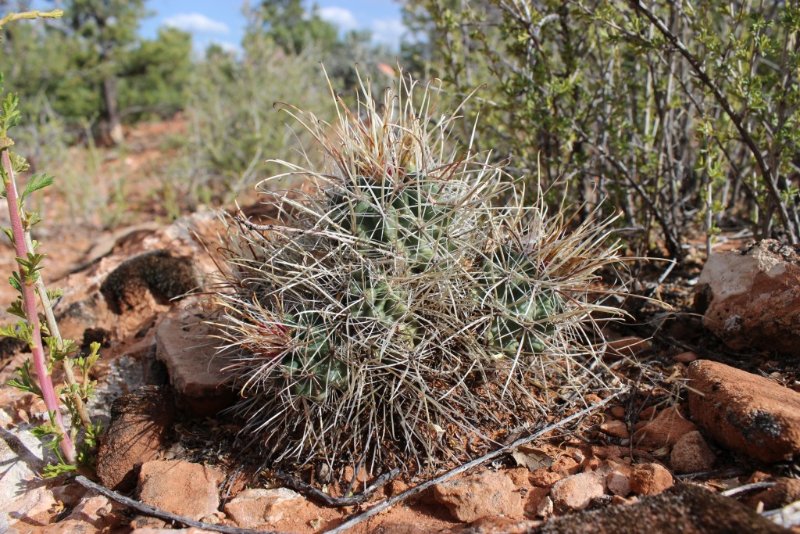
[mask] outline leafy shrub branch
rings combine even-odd
[[[800,83],[800,7],[794,2],[733,3],[718,1],[703,2],[702,10],[687,2],[623,0],[608,2],[596,0],[469,0],[462,2],[408,1],[405,23],[428,37],[406,51],[417,67],[443,79],[456,100],[483,84],[478,97],[464,108],[469,117],[482,116],[475,138],[478,147],[494,149],[497,160],[513,157],[512,166],[535,177],[541,161],[545,185],[557,193],[566,189],[571,198],[585,206],[586,215],[602,200],[622,213],[629,241],[641,254],[664,248],[671,257],[685,256],[689,237],[705,231],[710,243],[720,226],[747,227],[754,236],[779,236],[796,243],[800,237],[797,179],[800,175]],[[466,139],[473,133],[465,129],[461,134]]]
[[[45,475],[53,475],[75,468],[75,463],[87,463],[99,432],[99,427],[91,422],[84,401],[91,395],[94,383],[89,379],[89,370],[98,358],[99,344],[93,344],[89,355],[80,355],[74,342],[61,337],[52,309],[51,300],[57,293],[48,291],[40,274],[45,256],[37,251],[38,243],[31,238],[31,228],[42,220],[38,214],[25,210],[25,201],[34,193],[51,185],[54,178],[45,174],[34,174],[20,193],[14,175],[27,171],[30,167],[23,157],[11,151],[14,141],[9,135],[10,130],[20,122],[19,100],[15,94],[7,93],[0,104],[0,174],[3,186],[2,195],[6,200],[11,228],[3,229],[14,245],[18,270],[12,273],[10,282],[20,295],[7,311],[21,319],[16,325],[0,328],[0,335],[18,339],[29,345],[32,353],[33,370],[29,359],[20,369],[18,378],[11,381],[11,385],[41,397],[48,412],[49,422],[36,429],[36,433],[56,455],[58,462],[46,468]],[[5,23],[17,20],[61,16],[60,11],[10,14],[0,20],[0,31]],[[55,362],[61,363],[65,380],[64,386],[55,388],[51,374]],[[72,427],[68,430],[60,407],[59,398],[70,412]],[[43,309],[47,324],[41,325],[37,303],[37,294]],[[81,381],[75,375],[75,365],[81,372]],[[79,437],[82,443],[80,451],[75,447]],[[0,74],[0,94],[4,93]]]

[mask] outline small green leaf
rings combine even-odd
[[[26,228],[29,228],[37,224],[42,221],[42,219],[38,212],[26,212],[27,220]]]
[[[21,173],[25,172],[31,168],[27,160],[21,155],[14,152],[9,151],[9,154],[12,165],[12,168],[15,173]]]
[[[16,271],[12,271],[12,275],[8,278],[9,284],[10,286],[19,292],[21,292],[22,288],[22,287],[18,273]]]
[[[44,173],[40,173],[32,176],[26,185],[25,189],[22,194],[22,198],[24,199],[34,192],[45,188],[53,184],[54,178],[51,176]]]
[[[51,302],[56,300],[62,297],[63,295],[63,290],[58,288],[52,289],[47,288],[47,295],[49,299]]]
[[[44,478],[55,478],[68,473],[74,472],[77,470],[77,466],[63,462],[60,463],[50,464],[46,465],[41,473]]]
[[[29,393],[39,396],[41,396],[41,391],[32,376],[31,369],[31,360],[27,359],[17,371],[17,377],[9,380],[8,385]]]
[[[10,314],[20,318],[27,321],[27,317],[24,311],[22,301],[19,297],[5,310]]]
[[[0,337],[17,338],[18,333],[17,332],[15,325],[6,325],[4,326],[0,326]]]

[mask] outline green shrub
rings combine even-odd
[[[468,118],[481,117],[475,137],[477,147],[494,149],[497,161],[512,156],[512,166],[534,177],[541,168],[545,186],[585,205],[588,211],[605,197],[607,209],[621,209],[631,240],[643,252],[664,247],[673,257],[683,257],[688,237],[702,228],[711,236],[721,223],[744,222],[759,236],[779,231],[796,243],[800,232],[797,189],[792,178],[798,176],[800,85],[798,81],[800,57],[794,45],[800,37],[800,7],[791,2],[733,4],[717,0],[696,5],[662,0],[645,4],[637,1],[471,0],[464,2],[413,0],[406,5],[407,23],[428,35],[428,41],[407,49],[409,60],[446,81],[445,89],[459,99],[479,85],[478,96],[464,109]],[[466,126],[460,134],[466,139],[473,134]]]
[[[285,153],[287,147],[294,146],[299,151],[292,157],[298,162],[307,157],[301,152],[309,137],[287,127],[285,116],[276,109],[276,104],[291,101],[316,110],[325,97],[315,80],[322,80],[322,73],[310,54],[286,55],[262,36],[250,38],[243,59],[221,50],[212,51],[193,73],[186,110],[186,118],[189,124],[188,138],[183,157],[171,169],[168,185],[195,202],[226,203],[268,175],[267,154]],[[316,154],[307,154],[312,160]]]

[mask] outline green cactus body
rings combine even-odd
[[[361,272],[351,278],[349,298],[352,302],[352,316],[357,319],[365,319],[378,321],[387,329],[397,325],[396,330],[399,335],[399,341],[413,344],[416,337],[416,324],[408,317],[407,296],[401,288],[393,287],[391,283],[385,279],[374,281],[366,274]]]
[[[321,317],[317,314],[301,315],[299,322],[290,315],[286,317],[294,331],[294,346],[284,355],[282,363],[285,377],[297,395],[319,401],[324,400],[327,396],[329,388],[342,388],[346,386],[347,380],[345,368],[333,355],[329,333]]]
[[[391,336],[392,341],[413,350],[419,341],[420,326],[408,307],[409,295],[400,278],[394,276],[395,262],[384,260],[398,258],[404,263],[405,275],[422,273],[431,268],[439,256],[452,260],[453,246],[449,237],[455,209],[444,201],[446,183],[411,174],[398,184],[386,176],[382,181],[362,176],[349,181],[337,192],[330,193],[328,218],[336,228],[360,239],[354,246],[359,254],[380,260],[351,274],[342,298],[353,322],[374,321]],[[540,338],[553,331],[550,319],[564,308],[558,293],[540,288],[537,279],[540,269],[522,252],[509,245],[503,245],[495,248],[483,261],[482,275],[478,277],[478,288],[472,295],[479,302],[488,303],[492,322],[486,332],[486,342],[491,350],[513,357],[519,353],[534,354],[545,350]],[[330,388],[345,388],[348,381],[346,368],[332,355],[336,340],[321,314],[305,312],[293,321],[295,345],[284,357],[285,372],[296,394],[309,399],[324,401]]]
[[[399,464],[419,473],[468,458],[474,439],[491,448],[501,437],[498,428],[529,428],[547,413],[557,395],[537,395],[535,391],[573,381],[572,366],[563,363],[592,355],[590,329],[603,336],[591,314],[598,309],[607,315],[610,308],[587,300],[598,269],[615,261],[616,250],[603,244],[610,220],[598,226],[548,216],[543,197],[530,206],[504,170],[491,164],[491,158],[450,143],[448,134],[462,119],[455,115],[442,115],[432,107],[440,90],[414,89],[415,83],[399,75],[396,91],[387,91],[381,108],[367,87],[353,110],[337,99],[339,122],[331,133],[329,124],[312,116],[302,119],[330,157],[327,168],[300,169],[290,164],[291,173],[319,177],[317,195],[287,194],[272,202],[280,215],[278,224],[261,227],[236,216],[222,251],[228,257],[228,287],[217,295],[225,311],[225,351],[230,350],[236,377],[243,389],[239,412],[248,418],[245,429],[259,436],[270,460],[284,465],[324,461],[328,467],[361,464],[374,473]],[[521,243],[541,243],[529,252]]]
[[[482,301],[494,303],[492,323],[487,332],[487,340],[490,346],[509,356],[514,356],[519,352],[538,353],[544,350],[544,344],[538,339],[536,334],[546,335],[552,332],[554,321],[548,320],[563,310],[563,304],[559,295],[551,290],[540,289],[535,283],[537,271],[536,266],[522,253],[514,250],[508,246],[502,246],[486,260],[484,267],[483,290]]]
[[[331,218],[333,222],[353,235],[365,241],[364,247],[382,245],[397,252],[398,256],[408,261],[413,272],[423,272],[436,257],[437,249],[450,250],[446,236],[450,218],[437,193],[442,188],[440,183],[425,180],[422,175],[411,174],[405,177],[401,185],[386,176],[381,184],[367,177],[359,177],[347,184],[344,192],[332,196]]]
[[[419,181],[409,183],[392,201],[392,211],[400,237],[397,244],[411,264],[413,272],[422,272],[442,251],[451,251],[447,229],[451,221],[446,205],[437,194],[437,189],[441,189],[441,184],[430,182]]]

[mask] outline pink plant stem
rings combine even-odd
[[[69,435],[65,430],[57,396],[48,369],[41,337],[41,328],[36,305],[34,284],[22,281],[22,290],[23,308],[32,331],[32,338],[31,347],[35,369],[46,408],[50,414],[54,414],[55,423],[62,436],[60,446],[66,461],[73,464],[76,457],[74,445]],[[18,198],[11,161],[6,148],[2,152],[2,165],[6,175],[6,195],[16,254],[19,258],[27,258],[29,252],[26,243],[24,231],[19,209]]]

